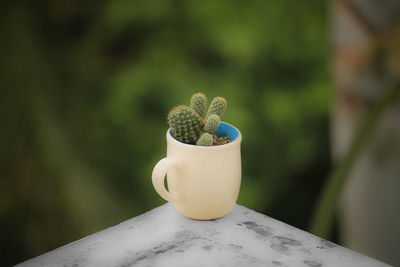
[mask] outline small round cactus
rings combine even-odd
[[[202,93],[197,93],[193,95],[191,99],[190,107],[197,112],[200,116],[204,118],[206,113],[207,104],[207,100],[206,96]]]
[[[198,140],[196,143],[196,145],[201,146],[212,146],[213,144],[214,139],[212,135],[208,133],[204,133]]]
[[[219,116],[221,118],[227,106],[227,101],[222,97],[215,97],[212,101],[208,110],[206,118],[214,114]]]
[[[176,107],[171,110],[168,116],[168,121],[169,125],[172,130],[174,137],[178,140],[185,143],[192,144],[196,142],[201,134],[204,126],[204,121],[200,115],[196,111],[186,106],[182,105]]]
[[[209,132],[207,133],[213,134],[217,129],[220,123],[220,117],[217,115],[213,114],[208,117],[204,127],[204,131]]]

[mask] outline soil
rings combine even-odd
[[[231,141],[228,137],[224,136],[218,137],[217,136],[213,134],[214,142],[213,141],[213,146],[223,145],[231,142]]]

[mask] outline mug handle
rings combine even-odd
[[[182,196],[180,193],[176,192],[168,192],[165,187],[164,184],[164,180],[169,169],[173,167],[176,167],[181,161],[176,157],[167,157],[162,159],[155,165],[155,166],[152,173],[152,182],[155,189],[158,194],[163,198],[168,201],[177,203],[182,201]]]

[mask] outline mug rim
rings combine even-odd
[[[240,145],[242,138],[241,132],[237,129],[237,128],[230,124],[225,122],[221,122],[235,129],[238,133],[237,137],[232,141],[226,144],[214,146],[199,146],[191,144],[184,143],[174,138],[171,134],[171,128],[168,129],[166,134],[167,138],[167,140],[170,140],[174,142],[179,145],[181,145],[187,147],[192,147],[198,149],[210,149],[208,150],[214,149],[214,150],[226,148],[230,146],[233,146],[239,143]]]

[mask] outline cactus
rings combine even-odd
[[[200,137],[196,143],[196,145],[201,146],[212,146],[213,144],[214,139],[212,135],[208,133],[202,133],[204,134]]]
[[[208,117],[204,127],[204,131],[209,132],[207,133],[213,134],[216,130],[218,127],[220,123],[220,117],[217,115],[213,114]]]
[[[180,141],[185,143],[192,144],[198,139],[202,132],[204,125],[204,121],[199,114],[192,109],[186,106],[181,105],[176,107],[171,110],[168,116],[168,122],[175,138]]]
[[[208,110],[207,115],[206,117],[208,118],[210,116],[214,114],[219,116],[221,118],[227,106],[227,101],[222,97],[215,97],[212,101]]]
[[[207,105],[207,99],[205,95],[201,93],[197,93],[193,95],[191,99],[190,107],[194,110],[203,118],[205,118],[206,111]]]
[[[189,107],[182,105],[173,108],[168,115],[168,122],[173,136],[179,141],[189,144],[195,144],[201,146],[208,146],[224,144],[219,141],[220,138],[216,137],[214,134],[220,124],[220,119],[224,112],[227,106],[227,101],[222,97],[215,97],[212,101],[206,115],[207,103],[207,99],[205,95],[201,93],[197,93],[192,96]]]

